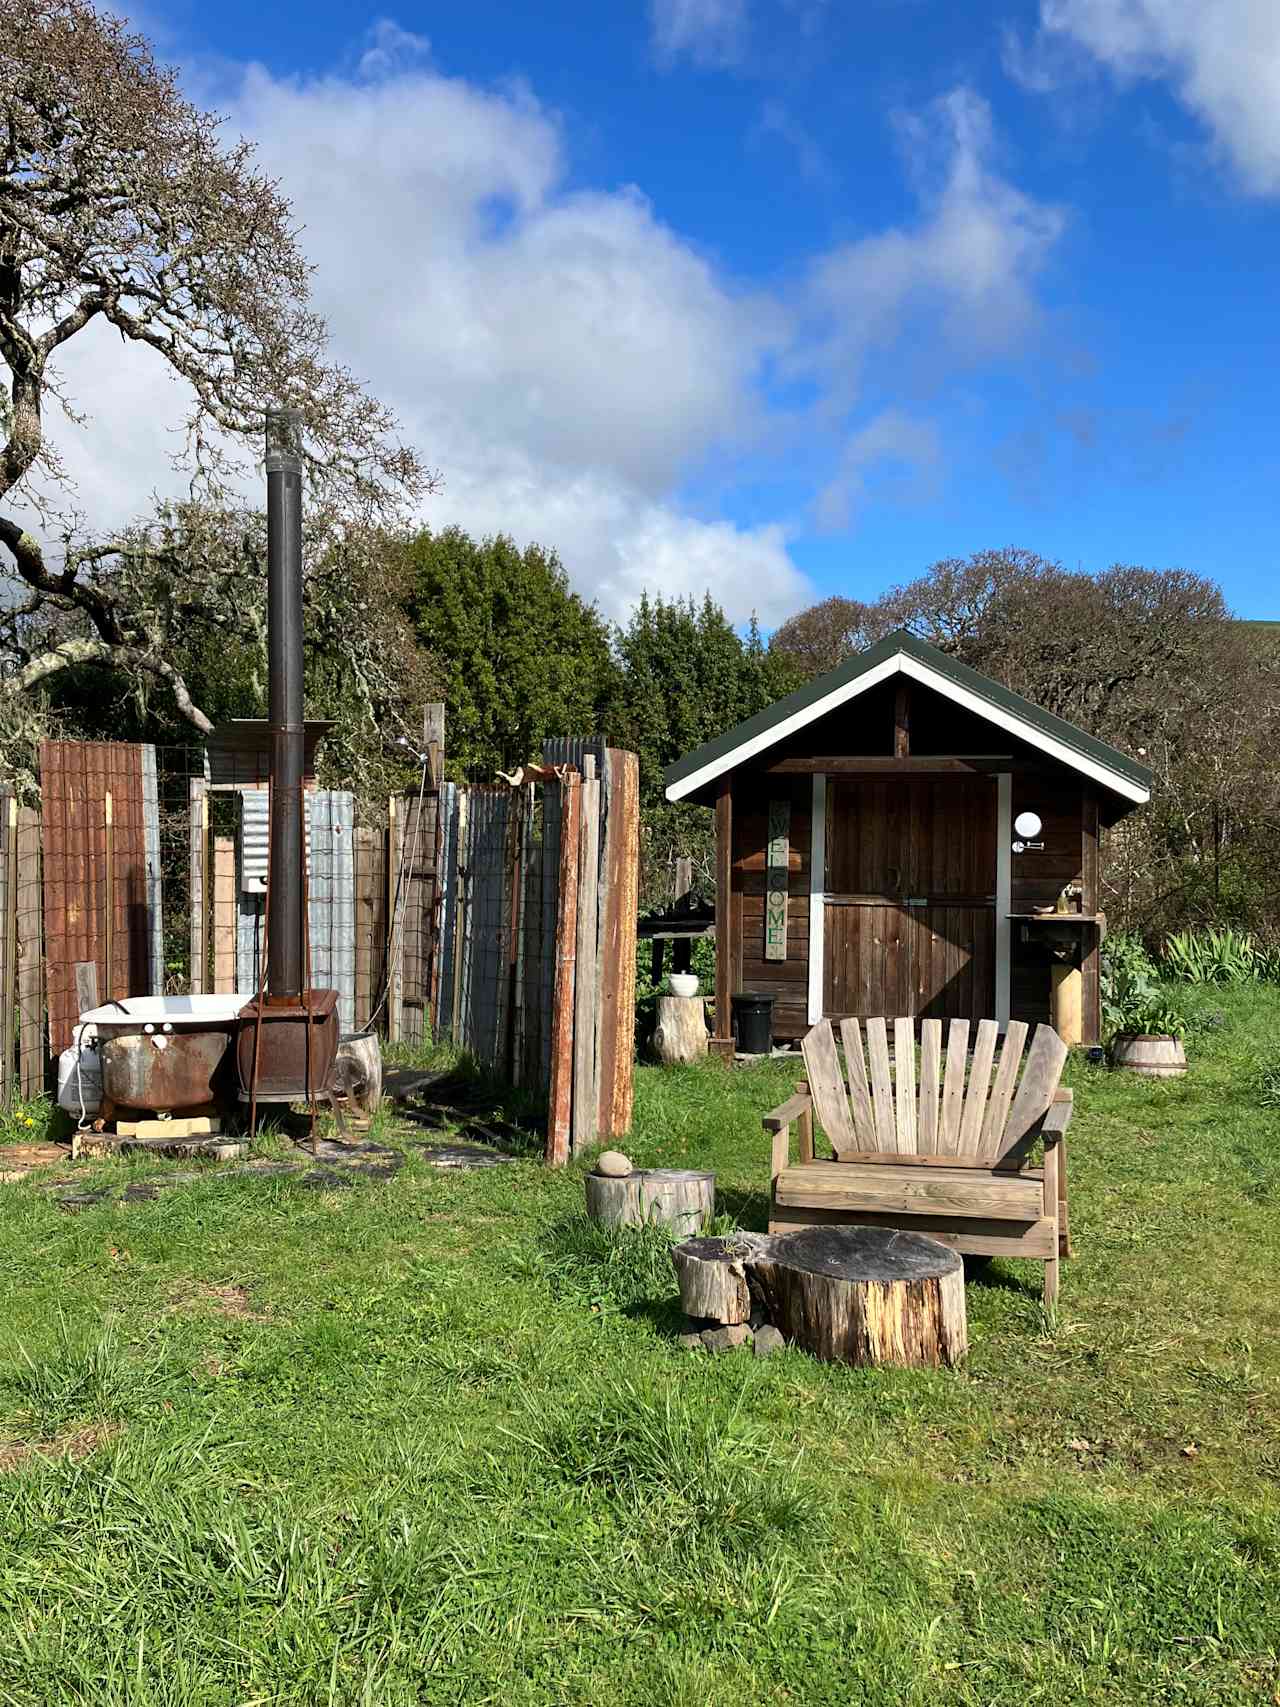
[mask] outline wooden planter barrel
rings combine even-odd
[[[1182,1043],[1170,1035],[1117,1035],[1112,1044],[1111,1056],[1113,1065],[1145,1076],[1171,1077],[1184,1075],[1187,1071],[1187,1063]]]

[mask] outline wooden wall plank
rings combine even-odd
[[[733,802],[731,777],[724,777],[719,784],[715,810],[716,941],[715,1006],[715,1038],[727,1041],[732,1035],[730,998],[733,992],[733,948],[734,930],[733,907]]]

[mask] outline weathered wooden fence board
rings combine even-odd
[[[237,926],[236,859],[234,838],[216,837],[213,844],[212,865],[212,961],[212,991],[221,995],[236,991],[236,932]]]
[[[633,1098],[636,944],[638,887],[639,774],[636,754],[617,749],[607,750],[608,804],[600,913],[600,982],[601,1034],[598,1055],[598,1134],[603,1138],[620,1137],[630,1129]]]
[[[39,810],[26,805],[18,811],[17,907],[19,1074],[19,1086],[22,1096],[33,1097],[44,1091],[46,1079],[45,1004],[43,938],[41,822]]]

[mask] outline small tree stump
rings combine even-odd
[[[642,1225],[651,1221],[661,1223],[686,1237],[699,1231],[715,1212],[715,1175],[711,1172],[671,1169],[636,1170],[624,1177],[607,1177],[592,1172],[585,1178],[586,1208],[589,1218],[606,1225]]]
[[[968,1352],[963,1261],[952,1249],[923,1235],[869,1226],[820,1226],[772,1236],[739,1234],[727,1239],[691,1239],[674,1248],[672,1254],[686,1313],[732,1323],[745,1321],[754,1301],[786,1338],[821,1359],[857,1365],[956,1366]]]
[[[657,997],[656,1026],[653,1035],[653,1047],[660,1061],[667,1066],[694,1061],[706,1056],[708,1035],[705,1014],[705,998],[701,996],[687,997],[665,995]]]
[[[750,1317],[751,1303],[744,1262],[749,1246],[736,1238],[694,1237],[674,1247],[671,1254],[679,1286],[682,1307],[688,1316],[729,1325],[746,1322]]]

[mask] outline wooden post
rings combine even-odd
[[[732,930],[732,843],[733,823],[731,782],[727,776],[720,780],[717,793],[715,825],[716,847],[716,940],[715,1039],[729,1041],[732,1036],[730,999],[733,981]]]
[[[363,1029],[368,1023],[378,992],[374,947],[378,907],[379,869],[383,863],[377,857],[378,832],[361,826],[354,831],[355,988],[354,1017],[356,1029]]]
[[[1055,961],[1051,965],[1051,1012],[1053,1025],[1062,1041],[1069,1046],[1079,1045],[1083,1040],[1082,1011],[1083,977],[1081,969],[1074,964]]]
[[[37,1097],[45,1087],[44,971],[43,964],[41,862],[41,821],[39,811],[31,807],[20,807],[18,822],[17,902],[20,1087],[23,1097]]]
[[[1091,788],[1085,788],[1082,799],[1081,911],[1087,915],[1097,915],[1100,910],[1099,855],[1099,811],[1097,793]],[[1100,1041],[1100,948],[1102,933],[1097,925],[1083,927],[1085,934],[1082,944],[1081,979],[1081,1041],[1090,1044]]]
[[[115,999],[114,955],[115,913],[114,830],[113,797],[108,790],[104,795],[104,966],[105,1000],[110,1001]],[[207,797],[202,796],[202,806],[207,814]],[[203,919],[201,925],[201,942],[203,947]]]
[[[213,843],[213,988],[215,993],[232,993],[236,987],[236,949],[237,921],[235,851],[234,839],[228,837],[215,837]]]
[[[206,906],[206,889],[208,810],[207,782],[200,778],[192,778],[189,783],[189,958],[190,962],[189,985],[192,994],[205,992],[207,961]],[[106,999],[111,999],[114,994],[108,969]]]
[[[601,1035],[598,1056],[598,1135],[602,1138],[620,1138],[630,1130],[634,1089],[634,1047],[639,811],[638,757],[633,753],[613,748],[608,749],[609,791],[601,898],[600,963]]]
[[[686,896],[691,891],[693,883],[693,859],[688,856],[677,857],[675,868],[675,884],[674,901],[678,902]]]
[[[579,848],[581,817],[580,779],[576,772],[568,771],[561,782],[561,834],[559,858],[551,1048],[551,1070],[546,1161],[555,1167],[567,1163],[571,1145],[574,1050],[575,975],[577,948]]]
[[[895,758],[906,758],[910,756],[911,685],[909,678],[899,675],[897,680],[895,696],[895,719],[894,752]]]
[[[389,1042],[399,1041],[402,1030],[402,945],[407,922],[407,879],[401,868],[401,835],[396,796],[391,794],[388,801],[388,829],[387,890],[389,901],[388,910],[386,975],[387,979],[387,1038]]]
[[[580,791],[581,806],[578,851],[578,898],[574,1033],[574,1071],[572,1125],[572,1149],[575,1156],[594,1141],[597,1129],[596,1037],[598,1002],[597,940],[598,936],[600,782],[595,775],[596,758],[589,754],[584,757],[584,777]]]
[[[424,752],[428,762],[428,788],[439,789],[443,778],[443,765],[445,749],[445,703],[434,702],[424,706],[423,723]]]
[[[3,1007],[0,1011],[0,1055],[0,1091],[6,1104],[12,1101],[15,1086],[14,1057],[17,993],[17,915],[18,911],[17,846],[18,805],[16,795],[8,796],[5,851]]]

